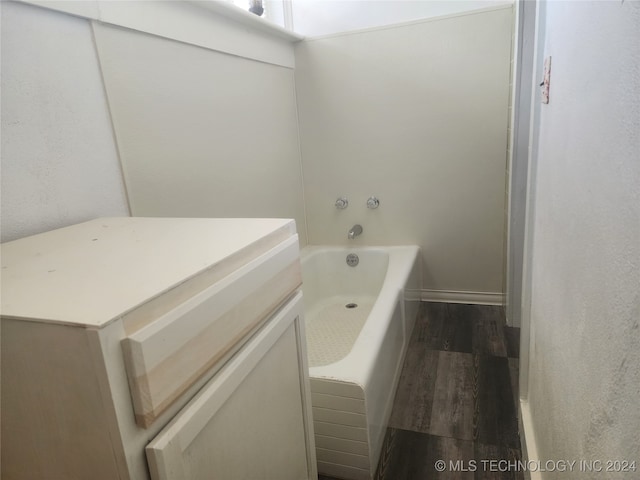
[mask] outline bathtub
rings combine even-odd
[[[418,310],[419,300],[419,248],[415,246],[346,248],[313,246],[302,249],[303,297],[305,308],[305,322],[318,470],[322,474],[353,480],[370,479],[375,473],[407,346]],[[356,254],[360,263],[351,267],[346,261],[348,254]]]

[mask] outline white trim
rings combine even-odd
[[[486,305],[503,305],[505,298],[504,293],[492,292],[455,291],[439,290],[433,290],[423,289],[421,292],[421,301],[425,301],[449,303],[479,304]]]
[[[309,372],[304,315],[302,310],[294,321],[296,340],[298,348],[298,359],[300,382],[300,391],[304,412],[303,419],[305,438],[307,445],[307,458],[309,475],[309,479],[314,479],[318,478],[315,438],[313,427],[313,417],[312,396],[310,386]],[[299,292],[301,296],[303,292]]]
[[[514,163],[516,156],[516,142],[517,108],[520,91],[518,86],[519,82],[521,55],[521,41],[522,29],[520,25],[523,17],[519,0],[514,2],[514,19],[512,36],[511,71],[511,80],[510,105],[511,113],[509,119],[509,129],[507,168],[507,184],[506,209],[507,209],[505,226],[506,242],[505,274],[504,278],[505,300],[505,315],[507,324],[512,326],[513,316],[513,282],[511,270],[513,266],[512,254],[513,246],[511,219],[512,218],[513,174]]]
[[[285,28],[287,30],[294,33],[294,23],[293,19],[292,0],[283,0],[283,12]]]
[[[99,19],[100,15],[98,0],[70,1],[60,0],[62,1],[52,0],[14,0],[20,3],[24,3],[75,16],[90,19]]]
[[[520,399],[519,406],[519,425],[522,457],[523,461],[536,461],[540,460],[539,458],[535,435],[532,418],[528,402]],[[542,474],[539,470],[533,471],[526,470],[525,472],[525,478],[529,480],[543,480]]]
[[[183,0],[179,2],[144,2],[152,8],[154,3],[171,3],[177,5],[193,4],[216,13],[233,21],[284,39],[294,43],[304,39],[305,37],[278,25],[269,20],[245,11],[229,2],[222,0]],[[89,19],[105,21],[101,17],[102,7],[113,2],[108,0],[86,0],[82,1],[48,0],[15,0],[17,1]]]
[[[520,355],[519,364],[519,390],[521,398],[526,401],[529,394],[530,355],[534,350],[534,338],[532,334],[531,311],[533,288],[532,270],[534,261],[534,240],[536,197],[537,162],[538,146],[540,105],[539,100],[539,91],[536,87],[544,54],[545,27],[544,20],[544,2],[535,2],[535,21],[533,45],[534,45],[532,76],[533,87],[531,94],[528,154],[529,152],[527,179],[526,204],[522,275]]]
[[[152,1],[130,2],[95,0],[82,1],[17,0],[21,3],[28,4],[110,25],[121,27],[216,51],[275,65],[293,68],[295,64],[293,44],[305,37],[287,31],[275,24],[225,2],[221,1],[188,1]]]
[[[242,9],[226,1],[214,0],[183,0],[183,1],[194,4],[228,18],[234,21],[293,42],[297,42],[303,40],[305,36],[296,33],[280,26],[267,19],[258,16]]]

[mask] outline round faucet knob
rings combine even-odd
[[[372,196],[368,198],[367,203],[367,207],[370,209],[374,209],[378,208],[380,202],[379,201],[376,197]]]
[[[348,206],[348,199],[345,197],[341,197],[337,199],[335,203],[335,207],[339,209],[346,209]]]

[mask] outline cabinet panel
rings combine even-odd
[[[301,346],[301,294],[297,294],[295,298],[260,330],[220,371],[168,426],[148,445],[146,451],[153,480],[233,478],[292,479],[315,478],[316,468],[310,428],[310,398],[305,362],[299,352],[305,353]]]
[[[297,235],[294,236],[244,266],[148,325],[123,340],[123,347],[137,423],[146,428],[199,378],[235,349],[239,348],[249,333],[262,323],[301,283]]]
[[[112,419],[104,414],[100,388],[95,373],[89,342],[84,329],[61,325],[25,322],[3,318],[1,324],[2,401],[1,410],[1,479],[8,480],[58,479],[63,480],[112,480],[120,478],[116,457],[111,443],[109,423]]]

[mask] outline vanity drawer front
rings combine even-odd
[[[137,424],[146,428],[196,381],[205,376],[212,376],[232,353],[238,350],[251,333],[301,285],[298,238],[293,236],[240,268],[139,330],[131,334],[122,341],[122,346]]]

